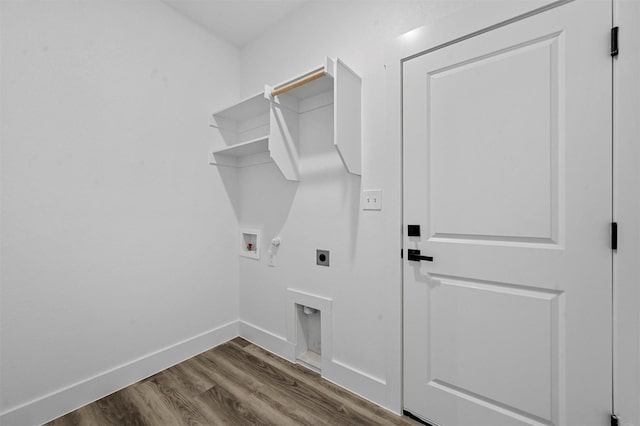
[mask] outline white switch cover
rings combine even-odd
[[[381,210],[381,200],[382,190],[363,190],[363,198],[362,202],[363,210]]]

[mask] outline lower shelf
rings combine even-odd
[[[268,136],[258,138],[215,150],[211,152],[209,164],[221,165],[235,167],[243,167],[270,162],[271,158],[269,152],[269,140]]]

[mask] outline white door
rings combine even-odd
[[[612,5],[605,1],[575,1],[522,19],[403,62],[404,230],[404,409],[428,421],[445,426],[556,425],[606,425],[611,408],[611,291],[612,257],[610,246],[611,196],[611,58],[607,55]],[[434,260],[409,260],[407,249],[417,250]],[[420,236],[408,236],[407,225],[420,225]]]

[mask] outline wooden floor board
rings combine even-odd
[[[248,373],[266,383],[272,383],[272,394],[277,398],[288,401],[292,405],[303,407],[309,412],[311,418],[318,419],[334,418],[339,424],[366,425],[371,423],[366,417],[348,408],[343,401],[330,394],[317,393],[317,389],[299,381],[285,369],[279,369],[247,352],[234,350],[231,346],[222,346],[219,350],[220,354],[235,364],[237,368],[245,368]]]
[[[210,424],[210,420],[199,408],[191,398],[185,396],[175,389],[162,383],[157,377],[147,382],[151,385],[155,386],[156,391],[163,395],[165,403],[169,406],[169,408],[177,413],[182,423],[189,425],[206,425]]]
[[[216,382],[229,391],[233,397],[240,401],[244,402],[245,407],[255,413],[259,413],[262,420],[267,421],[271,424],[294,424],[289,420],[298,418],[297,414],[284,406],[278,401],[273,398],[273,393],[265,391],[265,385],[258,379],[249,374],[243,369],[228,362],[223,357],[219,357],[211,353],[206,353],[207,357],[202,362],[214,361],[211,365],[216,367],[209,370],[210,374],[216,378]]]
[[[310,417],[309,413],[310,407],[299,403],[299,402],[290,391],[291,387],[295,385],[293,381],[289,383],[286,389],[281,386],[275,386],[256,373],[254,370],[248,369],[246,363],[234,363],[227,360],[224,354],[207,353],[207,356],[216,359],[221,368],[231,374],[230,379],[236,381],[251,390],[252,399],[261,402],[257,405],[265,404],[276,412],[268,415],[260,409],[264,416],[273,419],[273,424],[294,424],[299,425],[316,424],[318,425],[327,424],[324,419],[316,416],[312,423],[308,422]]]
[[[238,338],[219,346],[48,423],[47,426],[101,426],[116,425],[147,426],[272,425],[277,426],[304,425],[395,425],[418,426],[418,423],[406,417],[400,417],[322,378],[316,373],[271,354],[243,339]]]
[[[377,420],[381,418],[385,420],[385,424],[396,425],[418,424],[414,422],[408,423],[406,417],[399,417],[380,407],[362,398],[335,384],[324,379],[318,374],[302,366],[291,363],[256,346],[247,350],[265,362],[270,363],[275,367],[285,369],[299,381],[308,384],[311,388],[320,389],[320,392],[333,396],[333,398],[342,400],[344,404],[348,404],[351,408],[360,412],[372,419]]]
[[[148,426],[141,414],[138,407],[127,395],[127,391],[130,387],[110,395],[84,407],[79,410],[91,410],[93,405],[97,408],[92,411],[96,417],[97,424],[112,425]],[[83,420],[80,424],[93,424],[92,422]]]

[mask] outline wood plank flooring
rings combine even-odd
[[[305,368],[282,359],[240,338],[228,342],[50,422],[48,426],[91,425],[135,425],[145,426],[168,425],[172,426],[225,425],[395,425],[419,426],[420,424],[406,417],[399,417],[323,379],[317,374]]]

